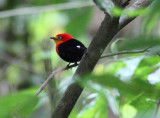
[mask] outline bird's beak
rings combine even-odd
[[[50,39],[58,40],[57,39],[56,37],[50,37]]]

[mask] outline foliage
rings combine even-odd
[[[103,64],[103,68],[97,68],[102,65],[98,65],[95,69],[94,73],[90,76],[85,76],[77,80],[81,86],[85,87],[93,93],[98,93],[96,97],[90,103],[95,103],[100,96],[107,96],[113,99],[112,100],[106,99],[109,102],[105,102],[112,108],[112,110],[116,116],[117,115],[123,118],[151,118],[153,114],[155,107],[156,102],[159,98],[159,74],[158,74],[160,66],[159,64],[160,60],[159,53],[159,34],[154,36],[153,32],[155,27],[159,31],[155,26],[155,24],[159,19],[152,14],[153,19],[151,21],[150,13],[154,12],[156,16],[158,15],[155,13],[159,13],[158,8],[153,8],[155,7],[158,1],[155,1],[151,9],[144,13],[146,18],[150,19],[149,24],[145,26],[141,25],[146,28],[147,27],[150,34],[143,32],[140,36],[127,39],[128,38],[120,38],[115,41],[111,47],[112,52],[115,53],[119,51],[126,51],[133,50],[148,49],[142,54],[144,55],[139,54],[135,54],[131,57],[127,57],[117,56],[113,59],[117,62],[104,66]],[[105,109],[104,114],[109,113],[109,108],[105,108],[103,103],[99,108],[97,112],[92,111],[92,109],[96,108],[96,104],[92,104],[91,109],[87,103],[84,108],[88,108],[85,113],[87,114],[88,118],[94,118],[89,114],[94,114],[94,117],[100,117],[99,115],[95,115],[100,111]],[[133,17],[141,13],[143,11],[139,11],[135,10],[137,11],[132,11],[132,15],[129,16]],[[117,16],[118,14],[115,14],[115,12],[119,13],[119,16],[122,12],[120,8],[120,11],[114,11],[113,13]],[[76,113],[79,114],[79,118],[84,116],[78,112]],[[128,14],[131,13],[130,11],[124,11]],[[150,24],[151,22],[153,27],[149,27]],[[95,71],[102,72],[99,74]],[[111,96],[108,95],[108,92],[110,92]],[[145,19],[144,22],[148,22]],[[113,10],[118,10],[117,8]],[[110,104],[113,102],[112,106]],[[115,108],[111,107],[115,106]],[[72,116],[73,112],[72,114],[69,116]]]
[[[95,97],[96,99],[100,98],[97,96],[106,96],[107,102],[114,112],[115,113],[117,113],[117,111],[120,111],[119,115],[121,114],[123,118],[127,117],[132,118],[134,117],[139,118],[145,117],[150,118],[152,115],[154,109],[154,105],[155,101],[159,98],[159,84],[153,77],[150,81],[149,79],[149,75],[153,72],[159,68],[159,66],[154,66],[158,64],[159,64],[160,58],[160,57],[156,56],[152,56],[154,57],[135,57],[138,58],[139,58],[139,60],[135,62],[135,58],[127,59],[123,59],[123,62],[121,61],[111,64],[105,68],[104,67],[105,70],[103,74],[97,75],[93,74],[90,76],[86,76],[77,80],[84,88],[84,85],[88,89],[93,92],[97,92],[99,94]],[[91,114],[96,112],[86,110],[86,114],[87,112],[89,118],[93,118],[93,117],[88,114]],[[101,104],[101,108],[99,105],[99,111],[106,109],[107,110],[108,109],[104,107],[104,104]],[[132,65],[136,65],[136,68],[132,69],[129,69],[134,66]],[[97,107],[95,106],[91,106],[93,107],[89,109],[93,109]],[[96,102],[95,98],[91,103]],[[113,105],[118,107],[113,108],[112,109]],[[126,66],[122,66],[122,63],[126,64],[124,65]],[[86,107],[88,106],[89,107],[91,105],[86,105]],[[120,65],[119,68],[117,68],[119,64]],[[112,70],[116,68],[116,71]],[[146,112],[148,112],[147,114],[146,116]],[[150,84],[153,83],[154,81],[154,84]],[[129,63],[126,62],[128,61]]]
[[[10,118],[14,117],[33,118],[31,117],[38,118],[49,117],[51,113],[55,108],[59,100],[70,81],[72,76],[76,69],[69,70],[59,74],[49,84],[45,91],[41,93],[38,97],[33,97],[36,90],[41,84],[47,77],[51,71],[68,65],[58,57],[55,50],[55,46],[49,37],[57,34],[58,33],[66,32],[72,35],[79,40],[80,40],[86,45],[91,40],[84,40],[94,36],[94,34],[90,35],[87,30],[93,17],[94,13],[92,7],[84,7],[81,8],[53,11],[36,14],[32,14],[12,17],[3,19],[0,19],[0,65],[1,69],[0,74],[0,118]],[[125,30],[126,35],[120,37],[113,41],[110,47],[111,52],[115,53],[123,51],[137,51],[143,49],[147,49],[144,53],[116,55],[117,56],[102,59],[97,65],[92,75],[86,75],[83,77],[76,80],[85,89],[69,117],[70,118],[110,118],[109,114],[111,113],[122,118],[150,118],[153,114],[156,102],[159,97],[160,78],[160,45],[160,30],[157,26],[159,19],[159,0],[155,0],[152,6],[147,9],[132,10],[134,9],[124,11],[122,8],[114,7],[114,3],[109,3],[105,1],[95,0],[97,6],[116,17],[122,15],[132,18],[141,14],[144,16],[140,26],[140,34],[135,36],[133,33],[131,36],[127,37],[127,30]],[[42,1],[30,0],[21,2],[17,0],[14,2],[11,0],[2,0],[3,4],[0,7],[3,11],[20,7],[40,6],[71,2],[71,0],[63,1],[65,0],[56,0],[52,1],[48,0]],[[108,48],[105,52],[109,52]]]
[[[83,7],[81,8],[71,9],[60,11],[54,11],[44,12],[37,14],[33,14],[18,16],[2,19],[0,19],[1,28],[0,29],[0,33],[4,35],[0,35],[0,64],[1,68],[0,75],[2,85],[2,89],[0,86],[0,107],[1,105],[0,116],[1,118],[20,117],[37,117],[41,118],[43,117],[50,116],[51,111],[55,106],[60,97],[63,88],[60,88],[60,84],[64,82],[60,80],[52,81],[48,87],[48,91],[59,91],[54,95],[58,97],[54,98],[50,96],[45,95],[41,96],[39,102],[36,98],[32,97],[35,92],[31,94],[30,88],[34,87],[41,84],[52,70],[51,68],[56,69],[66,66],[66,63],[59,59],[58,55],[56,54],[54,42],[49,39],[50,36],[54,36],[58,33],[62,33],[66,32],[69,33],[75,37],[80,40],[85,39],[86,35],[85,31],[89,21],[92,15],[92,7]],[[9,4],[12,2],[9,0],[4,0],[4,4],[0,6],[2,10],[15,9],[21,7],[36,7],[40,6],[64,3],[68,3],[72,1],[56,0],[51,2],[50,0],[42,1],[31,0],[22,2],[16,0],[13,4]],[[65,81],[68,76],[73,74],[74,71],[66,71],[61,76]],[[24,93],[19,90],[23,90],[28,91],[27,94],[22,94]],[[84,45],[89,41],[83,40]],[[53,104],[53,105],[48,104],[50,103]],[[41,112],[42,109],[44,112]],[[51,64],[51,60],[53,60]],[[6,91],[3,89],[7,89]]]
[[[5,118],[22,117],[27,117],[31,115],[35,109],[35,107],[37,104],[38,100],[37,98],[33,96],[35,91],[35,89],[29,89],[27,90],[18,92],[18,93],[13,94],[1,97],[0,100],[0,116],[1,118]]]

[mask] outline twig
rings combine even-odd
[[[118,55],[125,54],[138,53],[142,53],[148,50],[150,48],[146,48],[148,49],[134,51],[126,51],[115,53],[105,55],[101,56],[101,59],[107,57]]]
[[[156,107],[153,114],[152,118],[156,118],[157,116],[158,111],[160,104],[160,98],[159,98],[156,104]]]
[[[79,66],[78,65],[76,62],[75,64],[68,66],[67,66],[64,68],[59,69],[52,72],[49,76],[40,87],[36,92],[35,95],[36,96],[43,90],[48,83],[54,76],[56,74],[69,69],[73,67]]]
[[[4,18],[8,17],[21,15],[32,14],[44,12],[56,10],[64,10],[77,8],[91,6],[95,5],[93,4],[94,3],[90,1],[84,2],[76,1],[78,2],[71,2],[59,4],[53,5],[49,5],[37,7],[36,7],[20,8],[11,10],[1,11],[0,14],[0,18]]]

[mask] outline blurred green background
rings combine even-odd
[[[84,0],[79,1],[69,0],[26,0],[22,1],[18,0],[1,0],[0,3],[0,118],[49,118],[51,115],[63,94],[67,86],[71,82],[71,78],[77,68],[58,73],[47,86],[44,91],[40,93],[37,97],[34,97],[35,92],[46,79],[52,71],[64,67],[68,64],[59,58],[55,50],[55,43],[48,38],[62,32],[69,33],[76,39],[80,40],[87,47],[97,31],[104,16],[104,13],[97,8],[92,1]],[[156,102],[159,97],[160,67],[160,42],[159,15],[160,11],[159,6],[159,0],[155,0],[154,4],[146,10],[129,11],[125,13],[131,17],[143,14],[126,27],[120,31],[106,49],[103,55],[122,52],[126,51],[126,54],[113,56],[101,59],[95,68],[92,77],[86,75],[84,80],[80,81],[80,85],[85,86],[85,90],[83,92],[69,117],[70,118],[142,118],[151,118],[152,114],[153,114]],[[115,8],[112,13],[117,16],[123,10]],[[140,51],[140,53],[128,53],[128,52]],[[134,0],[130,2],[132,4],[137,0]],[[92,78],[91,80],[87,78]]]

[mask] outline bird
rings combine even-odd
[[[86,51],[87,49],[84,44],[77,40],[72,37],[74,36],[70,36],[72,35],[65,33],[61,33],[63,34],[57,34],[56,36],[52,37],[49,38],[52,39],[53,39],[56,45],[56,50],[57,54],[65,61],[70,63],[65,67],[69,67],[71,63],[75,63],[73,64],[78,65],[77,61],[78,62],[79,62]]]

